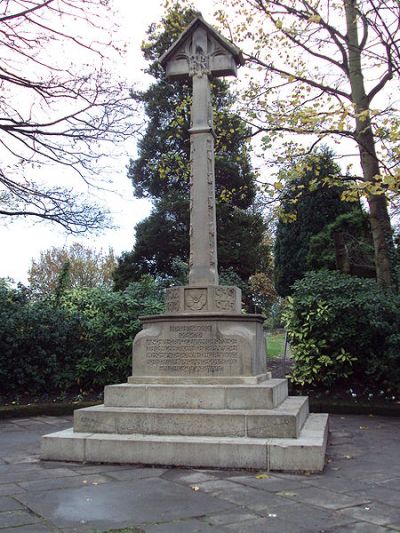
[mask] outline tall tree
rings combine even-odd
[[[189,207],[190,141],[189,137],[190,121],[191,87],[189,82],[167,82],[164,71],[157,60],[198,13],[192,9],[176,3],[168,11],[159,25],[151,25],[147,34],[148,40],[142,47],[144,56],[149,63],[148,71],[156,80],[145,92],[133,94],[134,99],[143,104],[147,118],[147,130],[139,143],[138,158],[131,161],[128,176],[132,181],[135,196],[152,198],[154,207],[150,216],[136,226],[136,242],[133,251],[122,255],[114,277],[117,288],[122,288],[130,281],[147,272],[163,277],[173,275],[174,260],[178,257],[187,262],[189,253]],[[212,95],[215,112],[216,148],[215,172],[217,204],[218,250],[220,268],[225,269],[232,267],[245,283],[265,259],[265,250],[263,245],[264,225],[261,215],[254,206],[256,195],[255,175],[251,165],[247,138],[249,131],[243,122],[232,110],[233,98],[226,83],[215,80],[212,87]]]
[[[375,277],[376,272],[375,268],[371,230],[368,215],[359,206],[352,211],[338,216],[335,221],[325,226],[321,232],[311,237],[307,259],[308,270],[318,270],[323,269],[336,270],[362,277]]]
[[[264,139],[266,147],[273,145],[275,158],[280,146],[284,149],[281,155],[286,160],[297,155],[300,147],[285,136],[298,134],[304,147],[304,137],[310,136],[314,144],[329,138],[337,142],[345,141],[347,155],[352,144],[358,151],[362,170],[348,195],[363,193],[368,201],[378,281],[389,288],[395,285],[393,258],[394,254],[392,232],[387,205],[388,196],[399,191],[400,173],[398,162],[400,150],[400,120],[395,104],[400,72],[400,3],[396,0],[265,0],[226,0],[227,4],[236,6],[238,14],[230,29],[237,39],[246,39],[247,59],[252,66],[263,73],[262,81],[256,77],[246,94],[247,117],[257,130],[269,134]],[[221,19],[227,21],[226,12],[221,12]]]
[[[81,192],[60,185],[60,178],[68,168],[87,184],[93,184],[99,169],[98,162],[107,152],[103,143],[114,145],[129,138],[136,129],[133,119],[133,103],[123,82],[112,75],[108,67],[108,56],[119,52],[111,36],[113,29],[108,22],[112,15],[109,3],[95,0],[4,0],[0,5],[0,81],[0,147],[2,151],[2,164],[0,168],[0,215],[9,221],[21,216],[56,222],[72,233],[99,229],[109,222],[100,208],[84,198]]]
[[[325,149],[306,156],[294,165],[289,165],[281,171],[281,179],[285,180],[286,187],[283,193],[281,206],[282,214],[277,226],[274,256],[274,276],[276,289],[281,296],[286,296],[291,293],[291,287],[296,280],[301,279],[308,269],[307,258],[309,252],[311,238],[319,233],[342,213],[348,212],[354,208],[354,204],[341,201],[342,188],[321,185],[321,180],[333,181],[340,173],[340,168],[334,161],[332,151]]]
[[[116,260],[112,249],[109,249],[107,253],[84,246],[79,243],[74,243],[68,247],[53,247],[45,251],[41,252],[39,260],[33,260],[28,272],[28,280],[33,293],[40,296],[53,294],[59,285],[61,277],[66,288],[78,288],[111,287],[112,283],[112,273],[116,265]]]

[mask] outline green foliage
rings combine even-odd
[[[24,292],[19,289],[12,289],[4,280],[0,280],[0,390],[8,393],[28,391],[32,393],[41,393],[65,388],[72,384],[74,379],[73,372],[74,361],[78,360],[81,353],[82,322],[78,316],[73,316],[64,309],[56,308],[48,301],[30,301]]]
[[[140,282],[130,284],[123,292],[114,292],[102,288],[92,289],[77,289],[67,292],[62,299],[62,307],[73,316],[79,316],[84,324],[84,329],[82,341],[87,347],[76,365],[76,377],[79,384],[85,389],[93,385],[104,385],[108,383],[125,381],[131,364],[131,352],[132,340],[141,328],[139,316],[144,315],[158,314],[163,311],[162,296],[161,292],[151,277],[147,276]]]
[[[149,276],[140,282],[133,283],[123,292],[114,292],[103,288],[66,290],[61,296],[57,304],[53,298],[31,300],[23,289],[13,289],[5,280],[0,280],[0,390],[8,393],[28,391],[32,394],[51,393],[77,387],[87,391],[93,386],[116,382],[125,381],[130,372],[132,339],[140,329],[139,315],[159,314],[163,309],[161,289]]]
[[[294,382],[302,384],[319,384],[330,386],[337,382],[350,382],[354,376],[364,382],[371,381],[378,382],[400,388],[400,295],[381,288],[375,281],[351,276],[337,272],[321,271],[307,273],[304,278],[295,283],[293,295],[289,297],[284,315],[284,320],[292,347],[295,366],[291,377]]]
[[[340,233],[343,239],[345,246],[348,264],[349,268],[349,272],[353,270],[364,271],[368,269],[375,275],[374,258],[374,253],[371,230],[368,215],[360,209],[355,209],[347,213],[340,215],[335,221],[328,225],[318,234],[311,237],[309,244],[309,250],[307,256],[307,270],[314,270],[324,269],[335,270],[337,267],[334,238],[336,234]]]
[[[340,183],[340,169],[333,159],[333,153],[327,148],[300,159],[296,164],[292,164],[282,171],[285,177],[286,186],[283,195],[281,204],[282,216],[278,223],[276,235],[274,259],[274,273],[276,290],[282,297],[291,294],[291,287],[295,281],[302,278],[308,269],[307,260],[311,238],[321,232],[326,225],[336,220],[337,216],[354,208],[354,204],[347,203],[341,201],[342,188],[338,186],[332,186],[325,184],[336,178],[336,182]]]

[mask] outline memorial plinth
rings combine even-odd
[[[307,397],[288,397],[287,379],[272,379],[266,368],[266,347],[262,316],[241,314],[241,291],[236,287],[219,286],[218,282],[217,259],[217,233],[215,212],[214,137],[210,91],[210,77],[236,75],[236,70],[243,62],[239,49],[220,35],[198,16],[160,60],[170,79],[191,78],[193,83],[191,122],[190,240],[189,285],[166,289],[166,314],[141,318],[143,329],[134,339],[132,374],[126,384],[105,387],[104,405],[74,411],[74,428],[42,437],[41,459],[103,462],[243,468],[261,468],[267,470],[306,471],[321,471],[324,466],[327,432],[327,415],[309,415]]]
[[[265,336],[263,330],[263,318],[258,315],[240,315],[212,313],[206,315],[188,314],[182,315],[165,315],[154,317],[141,317],[145,329],[136,336],[134,344],[133,373],[127,382],[132,383],[194,383],[223,384],[258,383],[266,380]]]

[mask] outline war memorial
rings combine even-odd
[[[41,458],[46,460],[233,468],[251,468],[288,471],[322,471],[324,467],[328,424],[328,414],[309,414],[307,397],[289,397],[287,379],[273,379],[266,366],[265,341],[262,315],[241,313],[241,291],[236,287],[218,285],[217,236],[215,208],[213,112],[210,95],[210,78],[235,75],[243,60],[240,50],[198,16],[188,27],[160,60],[170,80],[192,78],[193,87],[190,136],[191,149],[190,216],[190,266],[189,285],[169,288],[166,292],[166,311],[163,315],[142,317],[143,329],[134,339],[132,375],[126,384],[109,385],[105,389],[104,404],[75,411],[73,428],[44,436],[42,440]]]

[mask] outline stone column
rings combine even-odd
[[[209,75],[209,57],[207,53],[207,35],[204,29],[198,27],[193,36],[192,54],[189,59],[189,73],[193,81],[193,88],[190,137],[191,147],[190,216],[190,259],[189,284],[193,286],[218,285],[216,229],[215,196],[214,155],[214,137]]]

